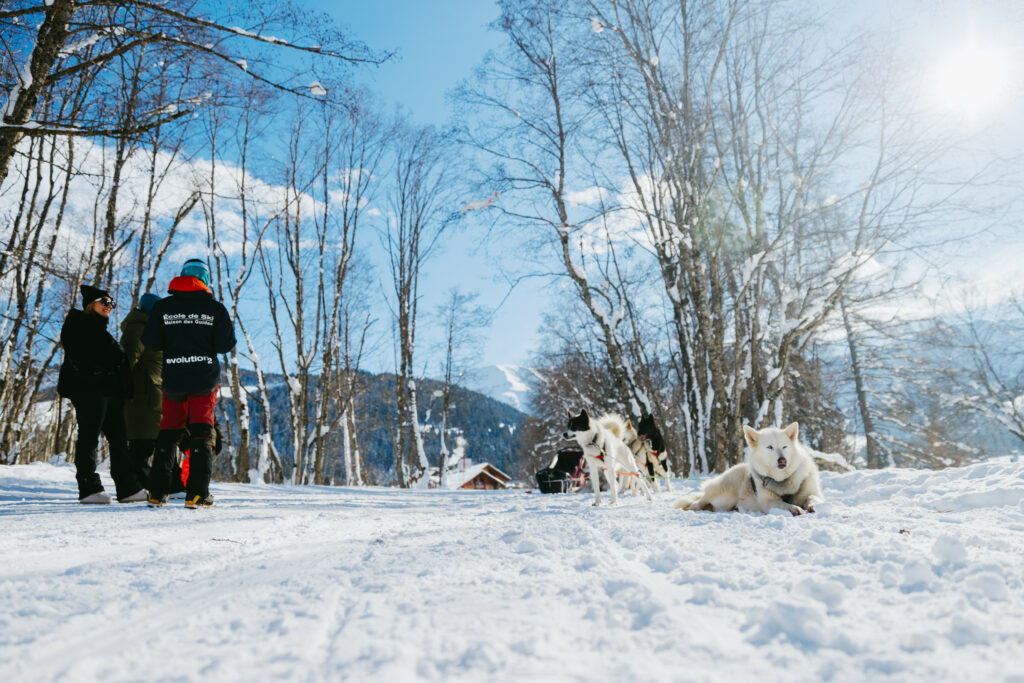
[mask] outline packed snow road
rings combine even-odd
[[[973,681],[1024,682],[1024,464],[1004,460],[938,472],[898,470],[822,475],[827,503],[819,514],[803,516],[685,513],[670,507],[688,481],[648,502],[628,496],[615,507],[591,507],[592,493],[547,497],[518,491],[496,493],[214,485],[218,505],[210,510],[148,509],[143,505],[78,506],[72,467],[41,465],[0,468],[0,681],[326,680],[381,681]]]

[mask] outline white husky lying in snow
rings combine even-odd
[[[796,515],[814,511],[815,506],[824,501],[817,468],[813,460],[798,442],[798,423],[794,422],[784,429],[768,428],[758,431],[744,425],[745,439],[749,447],[746,462],[735,465],[721,475],[703,484],[701,490],[677,501],[675,507],[686,510],[700,510],[729,511],[734,510],[768,512],[773,508],[785,509]]]

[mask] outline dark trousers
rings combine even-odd
[[[104,490],[96,468],[96,450],[101,432],[107,438],[110,452],[110,471],[115,483],[116,498],[124,498],[137,492],[142,488],[128,451],[123,413],[123,400],[118,397],[108,397],[96,394],[73,396],[71,400],[75,409],[78,428],[75,453],[76,477],[81,498]]]
[[[158,441],[157,439],[136,439],[128,441],[130,457],[139,477],[139,482],[150,482],[152,468],[151,463]],[[182,470],[176,450],[172,450],[171,469],[168,487],[164,493],[177,493],[186,490],[182,481]],[[178,448],[182,447],[179,439]]]
[[[128,443],[129,458],[137,478],[140,482],[144,482],[148,480],[151,467],[151,459],[153,455],[156,444],[156,439],[130,439]]]

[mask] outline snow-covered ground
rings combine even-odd
[[[616,507],[591,507],[592,494],[545,496],[521,491],[483,492],[214,485],[218,505],[211,510],[147,509],[144,505],[91,507],[76,504],[72,469],[43,464],[0,468],[0,681],[188,680],[517,681],[1024,681],[1024,463],[1001,461],[935,472],[898,470],[822,475],[828,502],[819,514],[801,517],[677,512],[671,506],[678,492],[696,484],[680,481],[675,494],[626,498]]]

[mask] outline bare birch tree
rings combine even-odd
[[[648,411],[650,402],[637,383],[617,329],[626,307],[612,288],[602,286],[603,278],[588,273],[587,258],[604,260],[603,270],[609,270],[610,254],[599,248],[603,241],[599,230],[596,239],[586,226],[602,213],[578,208],[573,196],[591,182],[596,161],[585,145],[594,112],[588,94],[593,85],[588,54],[582,43],[584,38],[578,16],[564,9],[565,3],[527,0],[511,0],[500,3],[502,15],[492,26],[505,34],[508,42],[504,51],[488,55],[473,81],[459,89],[458,97],[467,107],[467,118],[463,121],[464,143],[482,153],[493,165],[480,171],[497,192],[506,192],[512,200],[494,204],[505,217],[531,230],[531,244],[550,252],[564,270],[564,275],[589,312],[594,326],[605,347],[619,410]]]
[[[429,465],[423,443],[415,367],[416,329],[421,268],[433,253],[446,229],[456,221],[455,169],[450,136],[430,128],[406,130],[396,138],[394,166],[387,204],[389,210],[388,225],[381,238],[389,259],[392,284],[396,364],[396,414],[392,429],[398,484],[403,487],[420,480],[426,485]]]
[[[122,291],[130,281],[130,302],[151,285],[179,227],[199,201],[199,193],[184,197],[171,221],[157,225],[153,207],[165,198],[164,180],[178,173],[176,166],[194,110],[210,98],[208,84],[213,75],[226,69],[277,92],[319,101],[324,89],[321,83],[296,81],[266,58],[284,49],[299,57],[348,64],[381,61],[361,44],[348,41],[328,21],[285,3],[252,5],[221,17],[214,5],[206,15],[189,3],[40,1],[7,2],[0,10],[3,79],[0,131],[0,195],[23,189],[20,204],[24,219],[6,224],[0,254],[0,277],[22,286],[8,302],[20,313],[7,316],[2,368],[20,380],[3,379],[2,390],[18,395],[1,414],[4,459],[14,459],[26,432],[18,427],[25,410],[35,410],[35,397],[55,359],[58,315],[75,301],[78,283],[100,279]],[[91,235],[66,219],[69,191],[92,182],[95,200]],[[46,293],[39,318],[25,317],[28,300],[23,294],[37,289]],[[35,342],[23,348],[25,328],[20,320],[32,323],[32,339],[41,333],[51,341],[49,350]],[[307,35],[296,41],[267,36],[269,30],[278,35]],[[65,432],[67,423],[59,409],[54,419]],[[49,160],[40,165],[40,149],[50,149]],[[56,279],[63,280],[64,287],[45,287]],[[27,356],[12,353],[15,347],[28,349]],[[97,169],[96,149],[105,155]],[[144,174],[146,189],[139,191],[139,180]]]
[[[390,142],[391,130],[380,121],[368,96],[337,87],[337,95],[327,95],[322,105],[299,108],[289,141],[283,211],[273,219],[272,237],[259,251],[264,284],[273,292],[268,303],[278,361],[289,390],[289,420],[293,462],[293,483],[325,483],[331,476],[332,445],[342,440],[345,453],[353,452],[354,411],[352,407],[364,337],[360,332],[352,339],[354,318],[345,310],[350,300],[347,285],[360,227],[378,185],[377,171]],[[337,436],[348,429],[347,438]]]
[[[492,316],[490,312],[475,304],[478,295],[464,293],[456,287],[449,290],[444,304],[437,308],[436,319],[444,326],[443,349],[443,358],[440,369],[442,386],[440,390],[441,414],[439,433],[440,441],[438,461],[440,487],[444,488],[450,453],[447,444],[450,417],[455,406],[452,402],[453,390],[458,383],[464,382],[472,361],[480,356],[480,344],[479,331],[490,325]]]
[[[211,98],[203,112],[209,155],[208,175],[201,193],[208,245],[215,271],[218,299],[227,305],[230,315],[245,342],[244,350],[236,345],[225,359],[233,418],[226,421],[227,449],[231,475],[238,481],[279,481],[281,476],[281,463],[273,442],[267,385],[247,322],[240,311],[243,294],[259,261],[257,257],[264,234],[282,208],[277,206],[269,207],[250,189],[254,142],[257,132],[267,126],[272,103],[261,89],[250,85],[236,93],[225,80],[218,96]],[[256,389],[246,388],[240,358],[251,362],[256,376]],[[251,399],[263,408],[257,437],[252,436]],[[222,226],[218,218],[223,206],[239,218],[237,230],[230,225]],[[237,164],[227,165],[223,159],[233,152],[237,154]],[[229,135],[230,115],[236,112],[233,135]],[[233,95],[241,102],[237,108],[228,100]]]
[[[346,484],[361,484],[356,436],[355,402],[358,391],[358,374],[370,321],[368,314],[359,322],[352,310],[354,302],[365,292],[354,292],[350,276],[357,250],[357,238],[367,210],[375,198],[379,182],[377,175],[394,131],[382,121],[367,93],[345,90],[338,109],[323,111],[322,130],[324,162],[319,186],[321,207],[314,219],[320,275],[317,297],[325,336],[321,354],[317,391],[319,397],[315,446],[314,481],[326,484],[329,470],[328,438],[341,428]]]

